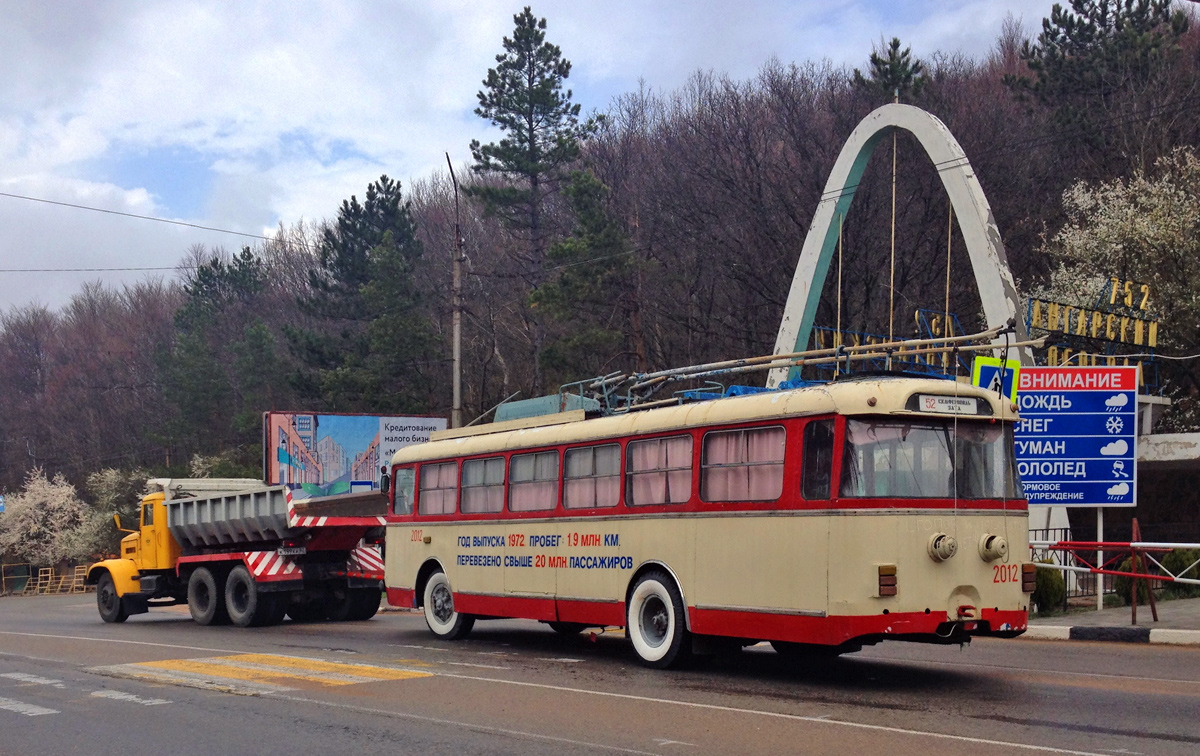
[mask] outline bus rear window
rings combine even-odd
[[[997,499],[1018,498],[1011,426],[963,422],[920,422],[868,421],[848,419],[839,494],[844,497],[879,498]]]

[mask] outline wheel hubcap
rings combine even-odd
[[[434,616],[441,622],[448,622],[454,613],[451,593],[444,585],[440,585],[434,588],[432,595],[432,608]]]
[[[659,597],[648,597],[643,604],[640,614],[640,625],[643,637],[648,644],[656,647],[661,645],[667,638],[670,622],[670,618],[665,604]]]

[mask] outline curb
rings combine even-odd
[[[1031,625],[1021,637],[1032,639],[1051,640],[1102,641],[1131,643],[1147,643],[1185,645],[1200,645],[1200,631],[1152,628],[1131,626],[1127,627],[1081,626],[1063,626]]]

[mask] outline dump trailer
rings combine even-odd
[[[187,604],[193,619],[203,625],[231,623],[243,627],[277,624],[286,616],[296,621],[370,619],[380,606],[384,564],[382,550],[386,503],[383,494],[354,494],[306,503],[292,500],[289,488],[247,479],[153,479],[140,503],[140,528],[135,531],[116,526],[125,532],[119,556],[91,565],[85,582],[96,585],[99,614],[105,622],[119,622],[155,607]]]

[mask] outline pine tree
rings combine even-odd
[[[504,179],[503,185],[485,182],[467,188],[467,193],[481,200],[487,213],[496,215],[526,244],[527,256],[524,273],[536,284],[540,278],[547,235],[542,211],[547,196],[557,189],[568,166],[579,156],[580,142],[595,130],[594,121],[579,122],[580,105],[571,102],[572,90],[562,90],[571,70],[571,62],[563,58],[560,47],[545,41],[546,19],[536,19],[528,6],[514,17],[514,36],[503,38],[504,53],[496,56],[497,67],[489,70],[478,97],[479,105],[475,112],[506,133],[498,143],[482,144],[476,139],[469,146],[475,162],[471,170],[481,176],[498,175]]]
[[[384,176],[369,186],[363,203],[353,196],[342,203],[336,223],[324,231],[318,255],[318,267],[311,275],[310,292],[303,300],[304,308],[317,319],[316,329],[286,328],[293,352],[305,364],[293,377],[293,384],[301,394],[328,410],[374,412],[427,410],[431,401],[425,366],[431,363],[435,344],[428,319],[420,309],[423,297],[413,278],[416,263],[423,251],[409,205],[403,198],[400,183]]]
[[[638,293],[638,270],[628,237],[611,215],[608,207],[609,189],[589,171],[574,171],[565,191],[575,216],[575,228],[570,237],[550,246],[548,257],[554,276],[531,294],[530,302],[559,326],[559,332],[545,347],[539,356],[539,362],[545,370],[563,382],[578,380],[617,369],[614,364],[627,368],[646,369],[644,337],[641,331],[641,311]]]
[[[885,50],[874,49],[869,57],[870,67],[869,78],[856,68],[854,72],[854,83],[856,87],[870,91],[889,100],[896,97],[901,99],[920,96],[925,83],[924,67],[921,62],[912,58],[910,46],[900,50],[901,42],[900,38],[893,38]]]

